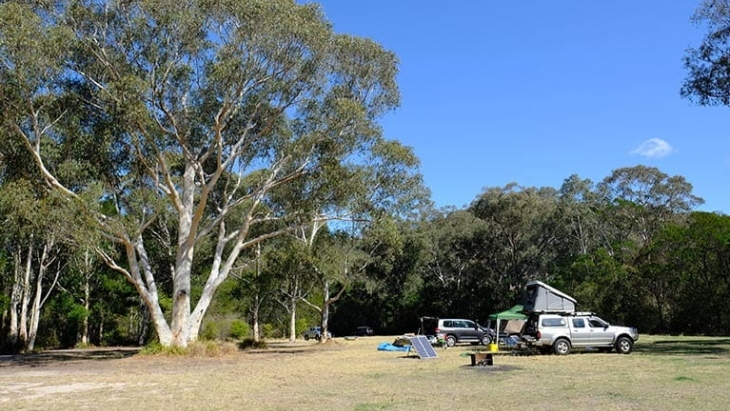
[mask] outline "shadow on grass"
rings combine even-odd
[[[477,365],[473,366],[469,365],[465,365],[460,368],[465,369],[470,369],[475,371],[473,372],[488,373],[494,373],[515,371],[524,370],[524,368],[522,367],[512,365],[500,364],[494,364],[496,365],[489,366]]]
[[[730,356],[730,338],[687,339],[683,338],[668,338],[657,341],[652,341],[644,343],[640,341],[634,347],[634,351],[646,355],[701,355]]]
[[[294,342],[286,341],[275,341],[266,341],[260,346],[248,346],[248,344],[239,344],[239,350],[240,350],[249,354],[294,354],[313,353],[322,350],[329,350],[339,348],[335,342],[331,340],[323,343],[311,341],[302,341],[298,340]]]
[[[0,355],[0,367],[19,366],[23,366],[40,367],[70,361],[98,361],[118,359],[130,357],[139,353],[140,348],[136,347],[122,348],[77,349],[59,350],[54,350],[38,353],[15,355]]]

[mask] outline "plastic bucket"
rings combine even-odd
[[[494,343],[492,343],[488,345],[488,348],[489,352],[498,352],[498,345]]]

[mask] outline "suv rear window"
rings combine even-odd
[[[556,327],[565,326],[565,319],[563,318],[546,318],[542,319],[541,325],[545,327]]]

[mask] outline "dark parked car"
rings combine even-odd
[[[372,336],[374,335],[374,331],[371,327],[367,326],[359,326],[352,335],[359,336]]]
[[[423,330],[424,335],[431,336],[439,341],[444,341],[445,344],[450,347],[458,343],[467,343],[489,345],[493,340],[493,332],[492,330],[482,326],[475,322],[467,319],[443,319],[428,317],[422,318]]]

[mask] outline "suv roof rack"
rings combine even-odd
[[[521,312],[528,315],[533,314],[544,314],[565,315],[575,315],[575,311],[557,310],[532,310],[528,311],[523,311]]]
[[[572,312],[570,313],[561,313],[561,315],[568,316],[593,316],[597,314],[594,312]]]
[[[579,311],[566,311],[544,310],[540,310],[538,311],[528,311],[523,313],[528,315],[535,314],[548,314],[564,316],[593,316],[597,314],[595,312]]]

